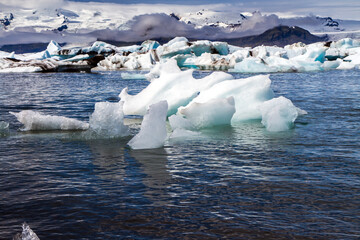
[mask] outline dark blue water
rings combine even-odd
[[[271,74],[272,87],[277,95],[282,95],[292,100],[295,105],[307,111],[308,115],[297,119],[294,129],[281,133],[270,133],[257,121],[202,131],[201,137],[186,141],[168,141],[162,149],[131,151],[126,145],[130,138],[106,140],[85,140],[76,132],[39,132],[21,133],[16,130],[21,126],[9,112],[30,109],[49,114],[71,117],[86,121],[93,110],[96,101],[115,100],[121,90],[128,85],[131,93],[137,93],[149,83],[143,80],[122,80],[119,71],[93,74],[0,74],[0,121],[10,122],[10,132],[0,136],[0,239],[10,239],[21,230],[21,225],[25,220],[41,239],[266,239],[360,239],[360,71],[329,71],[331,72]],[[197,78],[209,73],[196,73]],[[235,74],[238,78],[248,75]]]

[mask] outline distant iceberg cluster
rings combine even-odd
[[[34,111],[26,110],[16,113],[12,113],[24,126],[22,131],[57,130],[80,130],[85,132],[85,136],[92,138],[115,138],[129,136],[131,132],[128,126],[124,124],[124,117],[131,115],[136,115],[144,118],[139,131],[127,144],[134,149],[158,148],[163,146],[168,138],[182,138],[198,136],[202,129],[211,128],[217,126],[237,124],[250,120],[259,120],[269,132],[285,131],[294,127],[294,123],[298,116],[308,113],[294,106],[291,100],[281,96],[276,98],[271,86],[269,75],[258,75],[246,78],[236,79],[229,73],[221,72],[215,72],[201,79],[194,79],[193,74],[193,69],[183,70],[179,68],[175,59],[170,59],[163,63],[158,63],[148,75],[150,84],[136,95],[130,95],[127,88],[123,89],[119,95],[120,101],[115,103],[105,102],[99,102],[95,104],[95,109],[91,116],[88,123],[73,119],[59,116],[45,115]]]
[[[92,68],[99,70],[152,70],[156,64],[166,62],[173,58],[180,68],[189,68],[201,70],[218,70],[243,73],[264,73],[321,71],[335,69],[358,69],[360,65],[360,41],[348,38],[333,42],[321,42],[307,45],[302,43],[298,43],[281,47],[274,46],[240,47],[234,46],[224,42],[215,42],[206,40],[190,41],[184,37],[177,37],[162,46],[156,41],[148,40],[139,45],[119,47],[103,42],[98,41],[87,47],[62,48],[56,42],[51,41],[46,50],[37,53],[27,54],[20,54],[0,52],[0,72],[42,72],[81,71],[90,72]]]

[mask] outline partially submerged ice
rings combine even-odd
[[[261,104],[259,108],[262,115],[262,119],[261,123],[265,126],[268,131],[272,132],[276,132],[285,131],[290,129],[294,127],[294,123],[297,117],[300,115],[306,114],[306,112],[294,106],[290,99],[280,96],[280,97],[272,99]]]
[[[181,107],[178,109],[178,113],[180,116],[184,116],[185,120],[179,120],[184,122],[188,122],[189,126],[185,126],[181,123],[176,125],[176,119],[170,122],[173,129],[179,128],[190,129],[198,129],[205,128],[222,125],[231,125],[231,120],[235,112],[235,104],[234,97],[230,96],[232,97],[224,98],[211,99],[208,101],[203,103],[193,102],[189,104],[185,107]]]
[[[30,227],[27,223],[23,223],[22,228],[22,232],[17,234],[13,237],[13,240],[40,240],[38,236],[36,234]]]
[[[216,72],[201,79],[194,79],[192,75],[192,70],[188,70],[182,71],[175,66],[173,60],[159,65],[156,71],[152,76],[151,83],[137,95],[129,95],[126,87],[120,94],[121,101],[124,101],[124,115],[144,115],[148,106],[160,101],[166,100],[168,104],[167,113],[172,130],[180,129],[195,130],[211,127],[219,125],[228,125],[244,121],[262,119],[267,123],[267,116],[264,111],[263,103],[274,98],[274,93],[271,87],[271,81],[268,75],[259,75],[241,79],[234,79],[231,75],[221,72]],[[272,102],[275,106],[282,106],[284,101],[282,99]],[[272,131],[283,130],[279,128],[267,127]],[[175,71],[167,71],[170,69],[175,69]]]
[[[215,84],[225,80],[234,78],[229,74],[221,72],[215,72],[208,76],[201,79],[195,79],[193,76],[193,70],[182,71],[177,67],[179,71],[171,72],[165,70],[160,72],[159,78],[154,78],[148,86],[136,95],[132,95],[128,94],[128,89],[124,87],[119,96],[124,103],[124,111],[125,115],[144,115],[147,109],[150,105],[158,102],[164,100],[168,101],[168,116],[174,114],[180,106],[185,106],[194,98],[198,95],[198,93],[209,88]],[[174,62],[168,61],[165,65],[170,65],[174,68]]]
[[[166,122],[166,118],[168,107],[167,101],[160,101],[160,102],[150,105],[147,110],[142,122],[140,132],[131,139],[128,144],[132,149],[144,149],[159,148],[163,146],[165,141],[167,137]]]
[[[95,109],[90,118],[89,122],[90,126],[89,130],[95,133],[100,136],[103,136],[109,138],[121,137],[129,135],[129,127],[124,125],[123,102],[114,103],[108,102],[99,102],[95,104]]]
[[[198,96],[191,101],[190,104],[195,103],[203,103],[207,102],[212,99],[217,98],[226,98],[233,97],[235,101],[235,107],[236,111],[232,119],[232,122],[236,122],[249,120],[254,119],[261,119],[261,114],[258,108],[258,106],[264,102],[273,98],[274,94],[271,88],[271,81],[268,75],[257,75],[249,78],[241,79],[226,80],[212,86],[212,87],[200,92]]]
[[[4,121],[0,121],[0,132],[3,131],[5,131],[9,129],[9,123]]]
[[[45,115],[35,111],[29,110],[24,110],[17,113],[13,112],[9,112],[16,117],[18,121],[24,125],[21,130],[26,131],[51,130],[86,130],[89,128],[89,124],[78,120],[65,117],[61,116]]]

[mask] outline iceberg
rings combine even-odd
[[[233,79],[232,75],[222,72],[215,72],[208,76],[201,79],[195,79],[193,76],[193,70],[180,71],[180,69],[174,73],[166,71],[161,71],[159,78],[152,79],[151,83],[137,95],[129,95],[126,87],[121,92],[119,96],[124,103],[124,115],[144,115],[148,106],[163,100],[168,101],[168,116],[176,113],[178,108],[186,105],[194,98],[198,95],[198,93],[209,88],[215,84],[229,79]],[[174,63],[170,62],[176,60],[170,60],[164,64],[170,64],[170,67],[174,67]]]
[[[145,75],[148,80],[151,81],[153,80],[151,79],[159,78],[161,73],[177,73],[181,72],[181,70],[178,65],[176,61],[172,60],[169,60],[165,62],[158,62],[151,68],[150,72]]]
[[[232,96],[227,98],[221,99],[211,99],[205,103],[192,102],[185,107],[181,107],[178,109],[178,113],[183,116],[197,129],[206,128],[221,125],[231,125],[231,120],[235,112],[235,102]]]
[[[162,45],[156,41],[148,40],[139,45],[118,47],[98,40],[88,47],[74,47],[64,50],[56,41],[51,41],[43,52],[20,54],[0,52],[0,72],[41,72],[72,71],[85,71],[89,72],[92,67],[98,66],[98,70],[119,70],[123,69],[134,70],[146,69],[151,70],[154,74],[149,74],[148,79],[159,78],[159,72],[158,63],[162,64],[167,61],[176,62],[177,67],[205,70],[218,70],[234,72],[251,73],[296,72],[319,71],[334,69],[344,69],[359,68],[360,41],[348,38],[333,42],[308,44],[297,43],[283,47],[271,46],[259,46],[252,48],[248,47],[244,48],[229,45],[225,42],[219,42],[206,40],[190,41],[184,37],[177,37]],[[342,63],[333,62],[342,59],[353,64]]]
[[[53,40],[52,39],[48,45],[46,50],[48,51],[51,56],[58,55],[58,52],[62,49],[60,45],[56,42]]]
[[[21,131],[29,131],[50,130],[86,130],[89,128],[89,124],[78,120],[60,116],[46,115],[41,114],[41,113],[30,110],[24,110],[18,113],[10,112],[10,114],[14,115],[17,119],[20,122],[24,125]]]
[[[150,105],[143,119],[141,126],[140,132],[131,139],[128,144],[132,149],[146,149],[159,148],[163,146],[165,141],[167,137],[166,120],[167,111],[168,109],[168,105],[166,101],[160,101],[160,102]]]
[[[232,72],[252,73],[259,73],[276,72],[276,69],[271,67],[266,64],[264,60],[259,58],[249,57],[240,62],[236,63],[233,69],[228,70]]]
[[[236,122],[249,120],[254,119],[261,119],[261,114],[258,108],[263,102],[271,99],[275,96],[270,86],[271,82],[269,75],[259,75],[243,79],[236,79],[223,81],[213,85],[211,87],[200,92],[200,94],[189,103],[190,106],[193,102],[200,103],[205,103],[212,99],[217,98],[226,98],[233,97],[234,99],[236,111],[233,117],[231,123]]]
[[[346,49],[358,47],[360,47],[360,41],[358,40],[354,40],[350,38],[345,38],[331,43],[330,46],[331,48]]]
[[[179,114],[173,114],[175,115],[171,115],[168,119],[171,127],[174,131],[177,129],[195,130],[196,130],[195,127],[190,120],[187,119],[183,116]]]
[[[296,108],[290,100],[286,98],[281,96],[282,97],[274,98],[265,102],[259,106],[260,111],[262,115],[262,119],[261,123],[265,126],[268,131],[273,132],[285,131],[290,129],[294,127],[294,123],[297,117],[302,114],[306,114],[307,113],[303,110]]]
[[[110,102],[99,102],[95,104],[95,109],[91,116],[89,121],[90,127],[90,131],[94,132],[100,136],[104,136],[108,138],[123,137],[129,135],[129,128],[124,125],[123,102],[112,103]]]

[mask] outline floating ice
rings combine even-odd
[[[341,61],[337,60],[335,61],[326,61],[322,64],[322,68],[325,70],[337,69],[336,68],[340,66]]]
[[[271,99],[275,96],[270,86],[271,82],[269,75],[259,75],[243,79],[226,80],[219,83],[215,84],[210,88],[206,90],[201,91],[199,95],[195,98],[194,98],[190,104],[193,102],[201,103],[205,103],[212,99],[217,98],[223,98],[234,97],[236,111],[232,119],[232,122],[242,121],[254,119],[261,119],[261,114],[258,108],[263,102]]]
[[[89,128],[89,124],[81,121],[60,116],[44,115],[38,112],[30,110],[25,110],[18,113],[10,112],[10,114],[16,116],[18,121],[24,125],[21,130],[25,131],[38,130],[86,130]]]
[[[162,62],[155,63],[157,64],[153,66],[153,67],[147,75],[146,73],[146,77],[150,82],[152,79],[159,78],[161,73],[177,73],[181,72],[181,70],[178,66],[177,62],[173,60],[169,60],[164,63]]]
[[[9,127],[9,123],[4,121],[0,121],[0,131],[8,130]]]
[[[178,109],[178,113],[184,116],[188,120],[189,120],[194,127],[198,129],[221,125],[231,125],[231,119],[235,112],[235,106],[234,97],[231,96],[227,98],[221,99],[212,99],[208,101],[203,103],[199,103],[194,101],[185,107],[181,107]]]
[[[163,146],[167,136],[166,123],[166,118],[168,107],[167,101],[161,101],[157,103],[150,105],[143,119],[141,126],[140,132],[131,139],[128,144],[132,149],[144,149],[159,148]]]
[[[124,72],[126,73],[121,73],[121,78],[124,79],[147,79],[146,75],[145,74],[137,73],[130,73]]]
[[[104,136],[108,138],[121,137],[129,135],[129,130],[127,126],[125,126],[123,122],[124,116],[122,108],[123,108],[123,102],[114,103],[106,102],[99,102],[95,104],[95,109],[90,118],[89,122],[90,126],[90,130],[94,132],[100,136]]]
[[[9,123],[4,121],[0,121],[0,136],[6,136],[9,132]]]
[[[358,40],[354,40],[350,38],[345,38],[331,43],[330,47],[334,48],[347,49],[356,47],[360,47],[360,41]]]
[[[40,67],[32,66],[25,66],[23,67],[15,67],[0,69],[0,72],[5,73],[28,73],[37,72],[41,72],[44,70]]]
[[[168,119],[172,129],[174,130],[179,129],[195,130],[195,127],[190,120],[186,119],[184,116],[176,114],[172,115],[168,118]]]
[[[306,112],[300,109],[296,108],[290,100],[286,98],[281,96],[282,97],[275,98],[265,102],[260,105],[260,109],[262,116],[262,123],[268,131],[274,132],[285,131],[290,129],[294,127],[294,122],[298,116],[300,111],[301,114],[306,114]]]
[[[36,234],[29,226],[27,223],[23,223],[22,228],[22,233],[20,233],[16,234],[13,238],[13,240],[40,240]]]
[[[221,72],[215,72],[208,76],[201,79],[194,79],[192,75],[194,70],[187,70],[174,73],[165,71],[161,71],[159,78],[153,79],[151,83],[137,95],[129,95],[126,88],[122,90],[119,96],[124,103],[124,111],[125,115],[144,115],[148,106],[165,99],[168,103],[168,114],[169,116],[177,112],[178,107],[187,105],[192,99],[196,97],[198,93],[209,88],[215,84],[233,78],[231,75]],[[172,67],[175,64],[169,63]]]
[[[58,55],[58,53],[61,49],[61,46],[56,42],[52,40],[51,40],[49,44],[48,45],[46,50],[51,54],[49,55]]]
[[[4,52],[0,52],[0,72],[40,72],[52,70],[56,71],[59,65],[72,63],[76,61],[91,63],[83,60],[89,59],[95,54],[101,54],[105,59],[98,63],[99,70],[115,70],[126,69],[131,70],[152,69],[151,73],[146,77],[150,80],[159,77],[159,69],[157,63],[176,60],[176,65],[180,67],[207,70],[218,70],[235,72],[258,73],[322,71],[332,69],[351,69],[360,67],[360,41],[348,38],[329,43],[322,42],[308,45],[301,43],[288,45],[283,48],[274,46],[259,46],[252,48],[248,47],[244,48],[229,45],[225,42],[214,42],[206,40],[190,41],[184,37],[177,37],[163,45],[151,40],[144,41],[141,45],[119,47],[103,42],[98,41],[87,47],[75,47],[68,49],[63,49],[54,41],[50,42],[46,50],[36,53],[17,54]],[[333,61],[342,59],[352,64],[337,62]],[[56,67],[47,67],[50,63]]]
[[[341,61],[339,66],[335,69],[342,70],[347,70],[354,69],[356,66],[357,65],[351,62],[349,62]]]
[[[141,52],[147,52],[153,49],[157,49],[160,45],[159,42],[151,40],[146,40],[148,41],[144,41],[141,45]]]
[[[175,140],[173,139],[187,139],[199,136],[201,135],[200,132],[197,132],[189,130],[178,128],[171,133],[169,139]]]
[[[276,69],[269,66],[265,63],[263,59],[250,57],[252,58],[247,58],[242,61],[235,64],[234,69],[229,70],[232,72],[254,73],[261,73],[272,72],[276,72]]]

